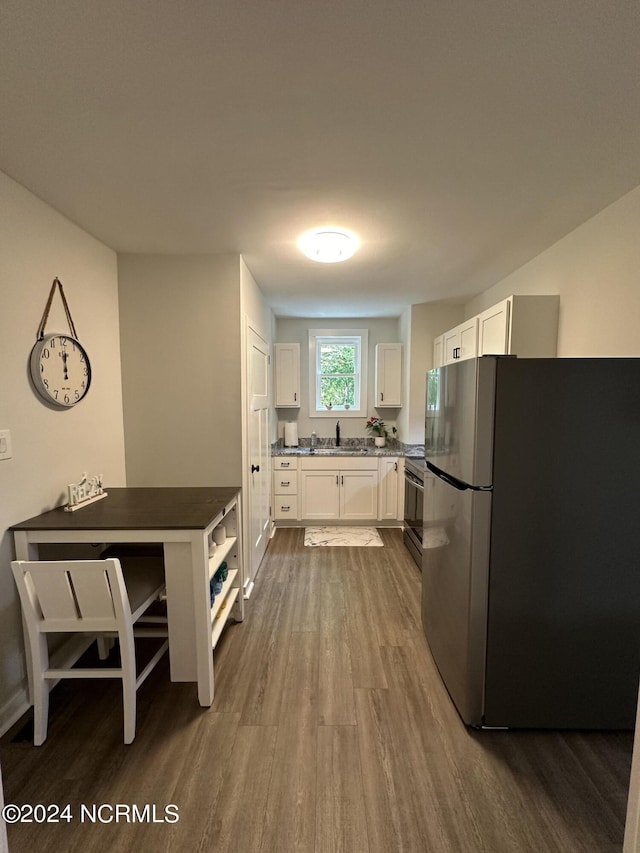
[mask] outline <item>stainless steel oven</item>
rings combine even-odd
[[[405,462],[405,490],[404,513],[404,542],[419,569],[422,570],[423,507],[425,464],[423,459],[406,457]]]

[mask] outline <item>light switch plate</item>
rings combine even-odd
[[[12,458],[12,447],[10,430],[6,429],[7,430],[0,430],[0,460],[3,460]]]

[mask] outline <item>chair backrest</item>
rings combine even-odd
[[[12,568],[21,599],[24,615],[28,626],[42,633],[58,632],[109,631],[117,630],[131,620],[131,613],[121,566],[118,559],[71,561],[12,561]]]

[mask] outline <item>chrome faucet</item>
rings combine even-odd
[[[340,424],[339,419],[336,424],[336,439],[335,443],[336,447],[340,446]]]

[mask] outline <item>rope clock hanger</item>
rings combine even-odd
[[[61,282],[56,276],[53,282],[41,321],[38,329],[36,342],[31,350],[29,366],[31,380],[37,393],[44,401],[57,408],[68,409],[80,402],[87,394],[91,380],[91,369],[88,354],[78,338]],[[45,329],[54,296],[58,288],[71,334],[54,333],[45,335]]]

